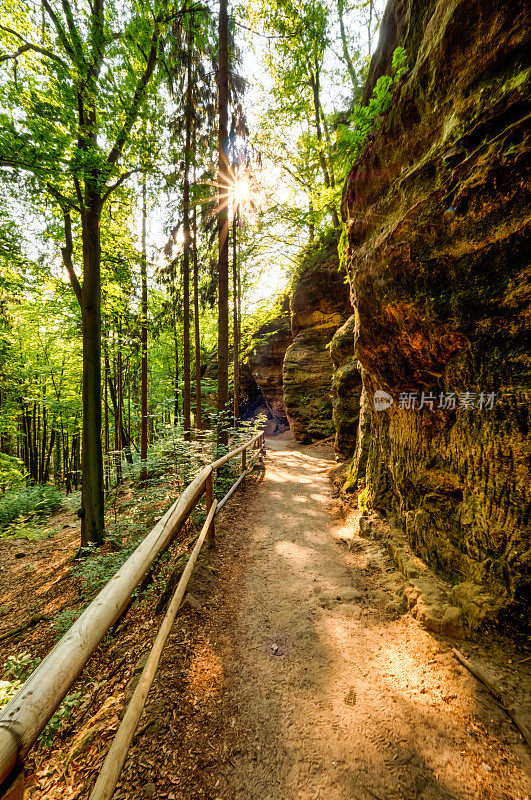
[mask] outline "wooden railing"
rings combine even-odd
[[[213,546],[215,532],[214,517],[241,483],[254,461],[264,450],[264,436],[262,432],[202,470],[145,538],[138,547],[31,675],[0,715],[0,800],[18,800],[23,797],[23,767],[24,759],[82,671],[87,662],[110,629],[129,607],[133,593],[148,575],[157,557],[169,547],[201,497],[206,494],[207,518],[173,597],[136,691],[120,727],[117,740],[121,732],[120,753],[123,759],[116,775],[116,753],[112,753],[115,764],[111,775],[102,780],[109,757],[91,798],[111,797],[156,669],[164,643],[181,602],[194,565],[204,540]],[[219,504],[214,497],[213,472],[239,454],[242,455],[242,474]],[[247,460],[247,450],[255,446],[253,457]],[[128,729],[124,734],[124,723]]]

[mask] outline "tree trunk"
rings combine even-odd
[[[108,459],[110,448],[109,417],[108,392],[109,380],[109,367],[108,358],[105,356],[104,367],[104,425],[105,467],[104,471],[105,479],[105,489],[108,491],[110,487],[110,472]]]
[[[351,80],[353,88],[353,95],[355,102],[358,99],[360,91],[359,81],[348,49],[348,44],[344,22],[344,0],[338,0],[338,5],[337,3],[341,39],[342,43],[343,55]]]
[[[54,482],[57,487],[61,489],[62,483],[61,460],[61,440],[58,429],[56,431],[55,437],[54,454]]]
[[[197,212],[196,205],[194,202],[193,217],[193,282],[194,304],[194,323],[195,345],[195,380],[196,384],[195,388],[196,398],[195,425],[197,430],[202,430],[202,409],[201,380],[201,349],[199,319],[199,294],[197,232]],[[195,152],[195,135],[194,137],[194,154]],[[195,168],[194,170],[194,186],[195,184]]]
[[[190,21],[188,40],[187,65],[187,86],[185,116],[185,143],[184,166],[183,209],[183,233],[184,241],[183,264],[183,377],[184,381],[183,398],[184,439],[189,441],[191,426],[191,385],[190,362],[190,299],[189,295],[190,279],[190,162],[191,132],[193,117],[192,94],[192,47],[193,37],[192,26]]]
[[[233,234],[232,236],[233,252],[233,351],[234,391],[234,427],[236,427],[239,419],[239,395],[240,391],[239,384],[239,320],[238,297],[238,273],[237,250],[238,207],[236,206],[233,211]]]
[[[83,342],[83,384],[82,393],[83,415],[82,446],[82,502],[81,545],[85,546],[90,543],[103,544],[104,538],[103,459],[101,433],[101,281],[100,224],[101,202],[98,196],[89,196],[82,222],[83,246],[83,283],[81,291],[82,334]]]
[[[372,46],[372,25],[373,9],[374,3],[373,5],[373,0],[369,0],[369,10],[368,33],[368,53],[369,57],[371,56]]]
[[[122,344],[121,329],[122,327],[121,318],[118,319],[118,349],[116,365],[116,375],[117,405],[115,420],[115,459],[118,485],[122,483],[122,460],[123,438],[122,434],[123,426],[123,386],[122,363]]]
[[[220,0],[219,23],[219,61],[218,82],[219,116],[218,155],[219,209],[218,214],[219,280],[218,331],[218,385],[217,400],[218,422],[218,443],[228,445],[228,430],[224,420],[228,405],[229,321],[228,297],[229,291],[229,226],[228,213],[229,173],[228,150],[228,110],[229,88],[228,40],[228,21],[227,0]]]
[[[147,210],[146,203],[146,178],[144,173],[142,185],[142,248],[141,271],[141,313],[142,317],[141,340],[141,428],[140,455],[142,467],[140,479],[145,482],[147,475],[146,468],[148,440],[148,416],[147,393],[148,371],[147,342],[148,338],[147,327],[147,268],[146,235]]]
[[[174,427],[177,427],[179,419],[179,357],[178,342],[177,319],[175,318],[174,340],[175,354],[175,371],[174,394]]]
[[[111,375],[108,352],[108,349],[104,343],[104,361],[107,379],[107,384],[110,391],[111,400],[113,408],[113,412],[115,419],[115,427],[119,416],[118,408],[119,408],[117,389],[118,381],[113,379]],[[127,463],[133,463],[131,448],[131,439],[127,430],[123,422],[123,412],[120,416],[120,437],[121,445],[124,449]],[[105,403],[107,403],[107,395],[105,395]],[[107,453],[110,448],[107,444]]]
[[[314,116],[319,153],[319,159],[323,175],[323,179],[326,187],[328,188],[334,185],[334,179],[329,172],[324,151],[323,142],[320,113],[320,89],[319,66],[316,62],[315,67],[315,71],[311,70],[311,83],[314,105]],[[331,211],[334,228],[339,228],[339,217],[335,206],[331,206]]]

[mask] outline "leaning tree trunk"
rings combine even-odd
[[[81,303],[83,354],[83,384],[82,393],[83,415],[82,444],[82,466],[81,545],[85,546],[90,543],[102,544],[104,540],[104,484],[101,430],[102,417],[101,388],[101,301],[100,226],[101,199],[93,195],[83,216],[82,232],[83,236],[83,284],[81,290]]]

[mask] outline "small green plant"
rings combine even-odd
[[[87,696],[82,694],[82,692],[78,691],[67,696],[50,720],[40,737],[39,742],[39,746],[43,749],[52,745],[53,741],[64,725],[70,719],[73,710],[86,700]]]
[[[29,676],[40,662],[40,659],[34,658],[26,652],[22,652],[17,655],[10,656],[7,658],[1,673],[0,686],[0,707],[8,703],[15,695]]]
[[[25,681],[27,678],[40,662],[40,659],[34,658],[27,652],[22,652],[15,656],[9,656],[6,660],[2,673],[3,680],[12,680]]]
[[[54,625],[56,633],[56,638],[59,639],[64,635],[79,617],[82,612],[81,610],[71,609],[65,609],[57,614],[54,620]]]
[[[0,687],[0,707],[8,703],[16,694],[30,675],[39,664],[41,659],[32,657],[29,653],[23,652],[8,657],[1,672]],[[66,697],[47,725],[40,738],[40,747],[47,747],[52,744],[54,738],[72,714],[72,710],[81,704],[87,697],[78,691]]]

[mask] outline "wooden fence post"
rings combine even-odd
[[[242,472],[244,472],[246,468],[247,462],[247,452],[245,448],[242,452]]]
[[[210,509],[214,501],[214,493],[213,470],[211,470],[208,475],[205,484],[206,498],[207,514]],[[215,523],[213,518],[207,534],[208,549],[212,549],[215,545]]]

